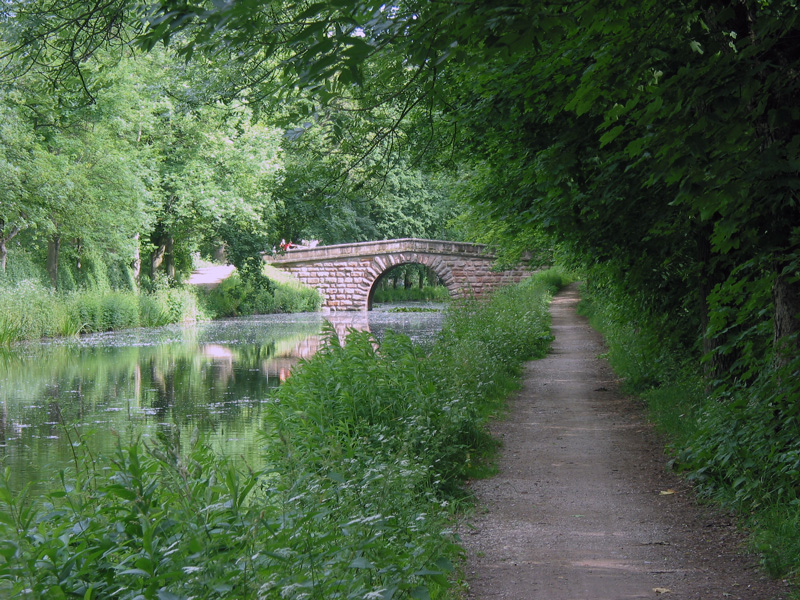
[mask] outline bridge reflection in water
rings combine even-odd
[[[86,336],[77,339],[34,343],[0,354],[0,459],[11,469],[13,488],[48,477],[73,458],[70,436],[85,438],[96,454],[111,454],[119,444],[164,438],[176,440],[185,450],[195,429],[199,429],[217,451],[257,467],[261,459],[263,412],[272,401],[274,389],[285,379],[300,360],[311,358],[323,342],[323,320],[319,314],[268,316],[217,321],[196,326],[133,330]],[[369,313],[332,314],[329,320],[341,340],[349,330],[369,331],[378,337],[389,327],[414,335],[417,327],[427,335],[440,327],[441,314],[388,314],[375,311]]]
[[[288,347],[277,349],[275,355],[263,361],[261,367],[262,372],[268,378],[275,378],[282,383],[290,374],[293,367],[302,359],[310,359],[325,342],[325,334],[319,333],[305,338]],[[370,323],[366,313],[356,312],[326,315],[325,321],[332,327],[340,343],[346,343],[346,339],[351,331],[370,332]]]

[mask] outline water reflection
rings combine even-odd
[[[11,469],[14,487],[46,478],[71,459],[73,450],[84,451],[76,442],[86,437],[94,454],[108,454],[120,443],[166,437],[187,444],[195,427],[205,433],[218,452],[258,466],[261,443],[259,433],[264,405],[270,401],[271,391],[282,382],[301,359],[311,357],[322,343],[323,317],[317,314],[263,316],[228,320],[187,327],[177,326],[92,335],[77,339],[22,345],[0,355],[0,456]],[[330,316],[329,320],[341,340],[349,330],[370,330],[379,338],[388,329],[402,330],[418,340],[430,339],[440,327],[441,313],[369,313]]]

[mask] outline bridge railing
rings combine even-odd
[[[481,244],[412,238],[398,239],[341,244],[308,248],[299,247],[265,257],[265,260],[274,264],[327,260],[347,257],[372,256],[403,252],[413,252],[427,254],[462,256],[467,255],[493,257],[491,253],[487,251],[487,246]]]

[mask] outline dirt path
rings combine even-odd
[[[187,282],[188,284],[201,286],[209,288],[215,287],[222,281],[231,275],[236,268],[232,265],[217,265],[215,266],[201,267],[192,272]]]
[[[636,598],[712,599],[717,598],[765,600],[789,597],[786,585],[763,577],[753,558],[742,555],[741,537],[730,519],[693,503],[691,489],[665,469],[666,457],[656,435],[644,420],[640,405],[620,394],[614,376],[606,362],[597,358],[604,350],[600,336],[574,311],[579,297],[573,285],[556,297],[551,308],[555,340],[548,358],[527,364],[524,388],[510,404],[508,418],[492,427],[503,443],[497,477],[472,483],[480,504],[476,515],[460,531],[468,553],[466,576],[472,599],[565,600],[618,600]]]

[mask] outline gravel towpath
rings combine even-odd
[[[470,600],[619,600],[636,598],[765,600],[789,598],[786,584],[763,576],[754,557],[745,555],[742,538],[731,517],[695,503],[691,488],[667,470],[663,443],[645,420],[641,404],[621,394],[609,365],[597,356],[605,351],[601,338],[575,310],[578,299],[577,287],[570,286],[555,298],[551,306],[553,332],[556,337],[548,357],[527,364],[523,389],[511,400],[507,417],[493,424],[493,433],[503,442],[497,477],[471,482],[478,500],[478,511],[458,529],[468,553],[466,572]]]

